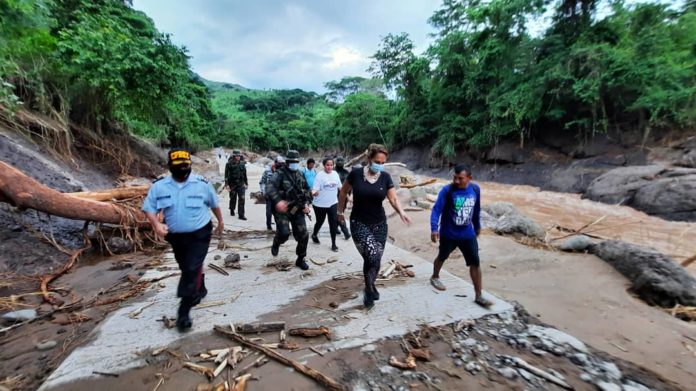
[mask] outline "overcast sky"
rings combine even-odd
[[[133,0],[133,7],[143,11],[152,18],[160,31],[172,34],[174,43],[188,49],[193,70],[209,80],[234,83],[257,89],[296,88],[324,92],[323,83],[346,76],[368,76],[366,70],[370,63],[369,57],[376,51],[381,38],[389,33],[408,32],[420,51],[425,50],[429,42],[428,34],[433,31],[426,21],[440,5],[440,0],[302,0],[290,1],[268,0]]]

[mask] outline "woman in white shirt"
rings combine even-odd
[[[324,169],[317,174],[313,184],[312,193],[314,197],[313,206],[316,217],[316,222],[314,226],[312,237],[313,242],[319,244],[318,233],[326,218],[328,216],[329,225],[332,244],[331,250],[337,253],[336,238],[338,227],[337,211],[338,197],[338,191],[341,186],[341,181],[337,172],[333,171],[334,163],[333,158],[325,157],[322,162]]]

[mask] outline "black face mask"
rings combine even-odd
[[[184,167],[174,166],[170,166],[170,168],[169,168],[173,178],[178,181],[182,182],[186,180],[189,176],[191,172],[191,168],[190,166]]]

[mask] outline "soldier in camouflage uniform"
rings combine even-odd
[[[287,241],[290,235],[290,225],[291,223],[293,236],[297,242],[296,252],[297,256],[296,266],[306,271],[309,267],[305,260],[309,236],[306,225],[305,217],[310,211],[309,206],[312,201],[312,195],[303,174],[299,169],[300,154],[294,150],[288,150],[286,157],[286,164],[275,173],[266,185],[266,195],[273,206],[276,225],[276,231],[271,250],[272,256],[278,256],[279,246]]]
[[[245,220],[245,191],[248,187],[247,173],[246,170],[245,163],[242,159],[241,151],[237,150],[234,150],[232,155],[228,161],[225,168],[225,185],[229,190],[230,199],[229,204],[230,213],[233,217],[235,214],[235,208],[238,201],[238,214],[240,220]]]

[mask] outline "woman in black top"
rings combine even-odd
[[[350,217],[350,228],[356,248],[363,258],[363,272],[365,280],[365,294],[363,302],[366,308],[371,308],[379,297],[375,284],[387,238],[387,219],[382,203],[386,197],[404,223],[410,224],[411,220],[404,212],[397,198],[392,178],[383,168],[389,154],[383,145],[371,144],[368,150],[368,157],[369,161],[366,167],[353,169],[348,176],[341,189],[339,197],[338,216],[339,223],[345,221],[344,213],[347,196],[352,190],[353,198],[353,207]]]

